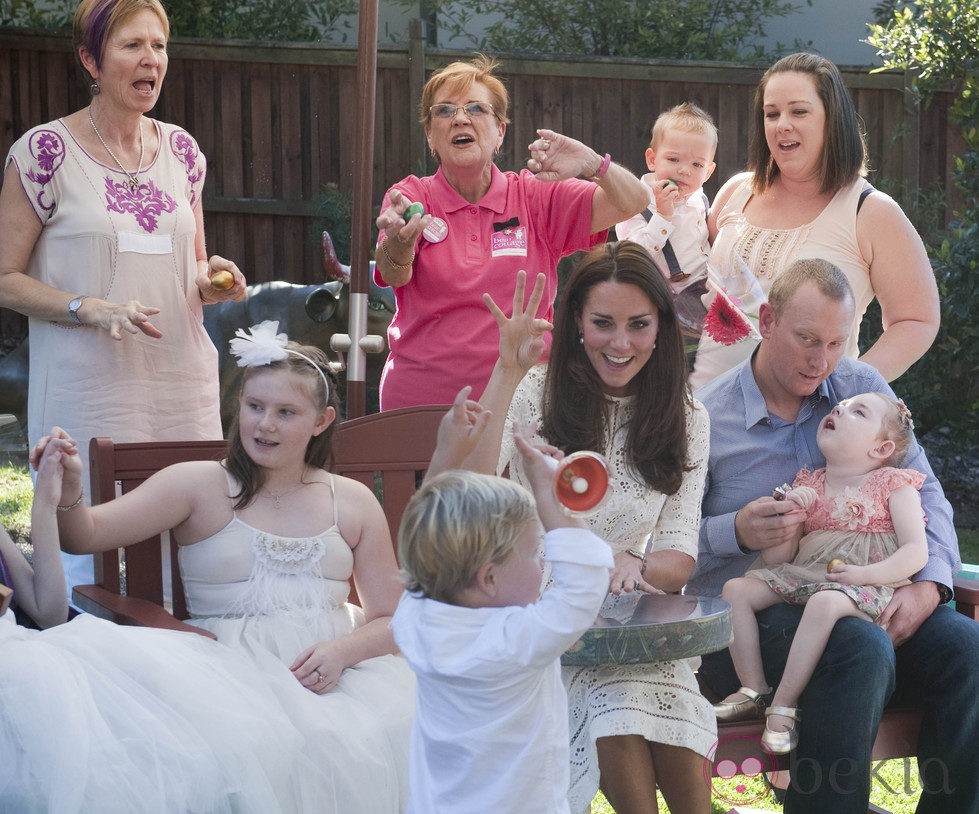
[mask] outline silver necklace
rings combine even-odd
[[[91,107],[89,107],[88,112],[89,119],[95,133],[102,145],[123,172],[129,179],[128,185],[134,194],[138,188],[139,182],[137,177],[142,171],[142,166],[144,155],[144,146],[142,126],[140,121],[139,136],[140,134],[140,155],[138,167],[134,173],[129,172],[111,150],[101,135],[95,124],[92,114]]]
[[[280,510],[282,506],[281,502],[281,498],[289,496],[308,484],[306,483],[299,483],[298,485],[288,490],[279,492],[274,492],[266,487],[264,489],[265,496],[272,500],[273,509]]]

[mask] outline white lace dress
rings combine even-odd
[[[599,772],[595,740],[607,736],[637,734],[652,742],[685,747],[705,756],[717,740],[714,710],[699,691],[695,675],[697,659],[636,665],[562,668],[562,675],[568,696],[571,743],[571,772],[569,801],[572,812],[586,809],[599,789]],[[710,425],[706,410],[697,402],[688,417],[689,454],[694,468],[685,475],[679,492],[667,496],[646,485],[626,464],[624,447],[628,424],[634,412],[633,398],[611,398],[611,432],[607,433],[605,453],[613,472],[612,493],[599,511],[588,519],[589,528],[608,542],[615,553],[631,548],[646,549],[647,539],[652,537],[649,550],[676,550],[697,557],[701,501],[705,481]],[[509,410],[498,471],[509,465],[511,479],[529,485],[512,437],[512,422],[540,421],[546,365],[531,369],[517,390]],[[609,614],[618,600],[610,593],[602,614]]]
[[[415,677],[401,656],[389,655],[372,658],[344,671],[336,688],[320,696],[303,687],[289,670],[297,655],[308,646],[345,635],[365,622],[361,608],[346,603],[353,566],[353,552],[340,533],[338,508],[334,491],[334,525],[311,538],[278,537],[246,524],[235,513],[230,522],[215,535],[179,549],[178,558],[192,623],[214,632],[220,642],[248,656],[306,738],[306,753],[331,779],[327,786],[307,789],[308,810],[323,814],[396,814],[406,808],[409,733],[414,712]],[[231,483],[232,495],[239,490]]]

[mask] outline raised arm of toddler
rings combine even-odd
[[[514,424],[514,438],[515,444],[521,455],[536,502],[538,513],[546,532],[557,528],[587,528],[583,521],[567,514],[557,499],[554,488],[554,477],[558,462],[557,458],[535,446],[531,442],[533,429]],[[553,454],[559,454],[555,449]]]
[[[472,387],[466,386],[456,396],[452,406],[442,418],[437,435],[437,444],[424,480],[427,481],[439,473],[450,470],[464,468],[464,462],[473,450],[486,429],[491,413],[483,409],[479,402],[468,399]]]

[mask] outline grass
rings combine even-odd
[[[961,558],[963,563],[979,563],[979,529],[958,529],[957,531]]]
[[[872,767],[871,803],[897,814],[914,814],[921,791],[915,759],[909,758],[880,762]],[[762,780],[739,777],[730,781],[714,780],[710,814],[724,814],[737,805],[741,805],[765,811],[779,812],[782,808],[773,795],[767,791]],[[614,810],[600,792],[591,805],[591,814],[615,814]],[[670,812],[662,796],[659,792],[657,796],[660,812]]]
[[[8,531],[15,542],[25,544],[29,540],[31,503],[33,496],[33,485],[27,470],[22,466],[6,464],[0,467],[0,525]]]

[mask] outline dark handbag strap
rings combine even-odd
[[[866,188],[861,192],[859,197],[856,211],[858,214],[862,206],[869,195],[876,191],[872,185]]]

